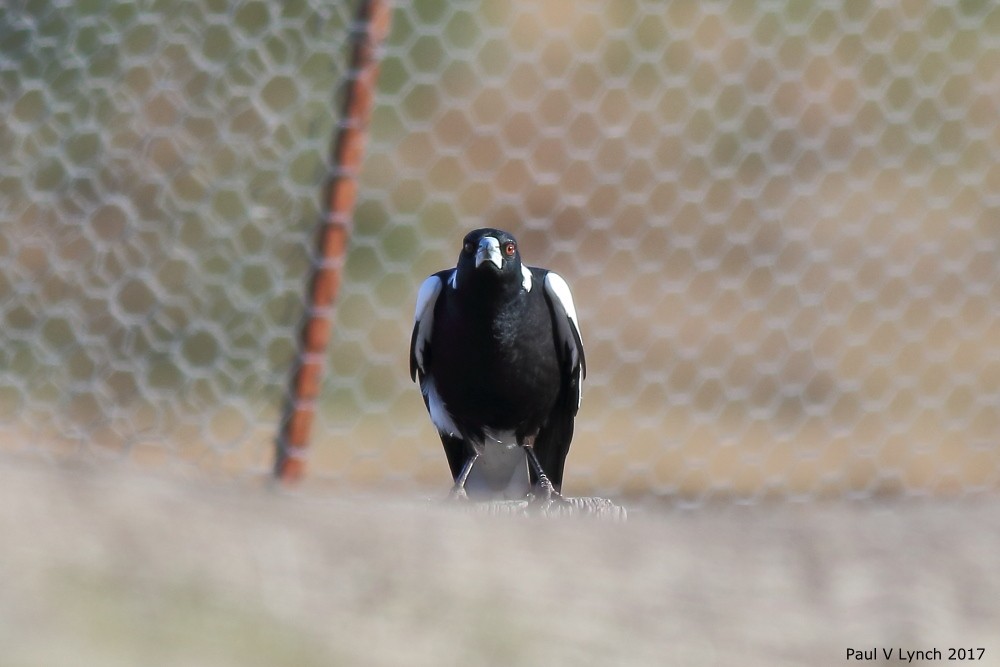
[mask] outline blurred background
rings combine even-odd
[[[590,370],[567,468],[566,493],[657,499],[687,507],[712,502],[966,495],[997,491],[1000,475],[1000,8],[986,0],[953,3],[927,0],[742,2],[550,0],[509,2],[414,0],[396,3],[383,60],[355,222],[310,460],[312,479],[342,488],[443,492],[451,484],[440,444],[406,371],[415,289],[427,274],[454,264],[465,231],[489,224],[515,233],[527,262],[558,270],[574,289]],[[13,0],[0,22],[0,450],[58,460],[106,461],[199,475],[262,476],[268,472],[294,345],[346,57],[354,3],[193,0]]]

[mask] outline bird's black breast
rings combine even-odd
[[[446,287],[435,307],[434,331],[431,338],[430,373],[449,413],[459,425],[476,432],[484,427],[504,430],[513,429],[523,434],[533,433],[545,422],[557,398],[561,383],[551,314],[541,290],[520,291],[506,298],[466,297],[455,290]]]

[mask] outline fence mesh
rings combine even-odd
[[[545,0],[509,2],[415,0],[397,3],[382,68],[355,223],[311,456],[312,475],[340,484],[384,488],[448,488],[447,466],[416,389],[408,380],[406,356],[416,287],[426,274],[454,264],[464,231],[485,224],[516,234],[527,262],[560,271],[574,289],[589,361],[578,431],[567,465],[567,493],[656,494],[684,502],[995,492],[1000,481],[1000,9],[988,1],[744,2]],[[298,318],[352,9],[348,3],[200,0],[15,2],[0,16],[0,211],[0,435],[3,449],[232,472],[268,470]]]

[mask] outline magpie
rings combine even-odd
[[[418,380],[425,406],[442,442],[454,482],[451,496],[461,498],[522,500],[528,497],[559,502],[565,461],[572,440],[586,366],[575,305],[566,280],[550,270],[523,265],[516,238],[503,230],[483,227],[465,235],[456,268],[437,272],[425,280],[418,291],[410,349],[410,379]]]

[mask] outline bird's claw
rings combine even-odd
[[[529,495],[529,502],[533,505],[546,510],[555,506],[568,506],[572,504],[558,492],[554,488],[551,484],[541,483]]]
[[[469,499],[467,492],[464,486],[459,485],[455,485],[451,490],[448,495],[448,501],[468,501]]]

